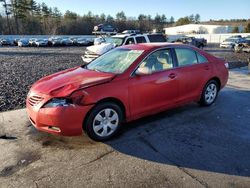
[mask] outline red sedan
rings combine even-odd
[[[100,141],[107,140],[117,133],[123,122],[134,120],[149,115],[153,114],[191,102],[195,101],[204,106],[208,106],[215,102],[219,91],[227,84],[228,76],[227,63],[197,48],[185,45],[164,43],[166,44],[144,44],[124,46],[115,49],[103,55],[90,63],[90,64],[62,71],[43,78],[35,83],[32,87],[29,93],[26,101],[28,114],[31,122],[38,130],[45,131],[49,133],[68,136],[81,135],[83,130],[93,139]]]

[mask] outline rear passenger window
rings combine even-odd
[[[185,66],[189,65],[196,64],[198,63],[197,59],[196,52],[190,49],[180,48],[176,48],[175,50],[178,62],[178,65],[181,66]]]
[[[139,43],[146,43],[146,41],[145,37],[141,36],[142,37],[136,37],[136,42]]]
[[[203,56],[197,52],[197,56],[199,64],[200,63],[205,63],[209,61]]]
[[[152,34],[153,35],[148,35],[149,41],[152,42],[166,42],[166,38],[162,35]]]
[[[134,38],[128,38],[125,44],[125,45],[134,44],[135,44]]]

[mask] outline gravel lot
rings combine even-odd
[[[6,47],[0,47],[0,110],[1,111],[23,108],[25,105],[25,99],[28,91],[31,85],[36,81],[42,77],[56,72],[62,70],[73,67],[81,65],[82,61],[80,56],[84,53],[85,47],[76,47],[54,48],[28,48]]]
[[[83,63],[80,56],[84,53],[85,47],[72,47],[50,48],[28,48],[6,47],[0,47],[0,111],[4,111],[23,108],[25,105],[25,99],[28,91],[31,85],[36,81],[42,77],[61,70],[80,65]],[[226,49],[214,48],[206,48],[207,51],[219,57],[224,58],[229,61],[232,67],[240,65],[247,65],[241,62],[246,62],[249,57],[250,59],[250,54],[239,54],[235,53],[230,50]]]
[[[216,56],[224,59],[229,62],[230,68],[235,68],[243,66],[246,66],[249,58],[250,58],[250,53],[236,53],[234,52],[230,49],[224,49],[216,47],[207,47],[209,48],[205,48],[204,50]]]

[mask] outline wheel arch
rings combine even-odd
[[[213,77],[206,82],[206,85],[209,81],[213,80],[217,82],[218,84],[218,88],[220,91],[221,87],[221,82],[219,78],[215,76],[216,77]]]
[[[104,98],[95,103],[95,105],[88,111],[83,120],[83,122],[82,126],[84,130],[84,125],[86,122],[87,118],[94,108],[99,104],[107,102],[115,103],[117,105],[121,108],[123,115],[124,118],[123,121],[126,121],[126,108],[124,104],[123,105],[122,101],[117,98],[113,97],[107,97],[109,98]]]
[[[123,113],[124,119],[126,119],[126,108],[122,101],[120,99],[113,97],[107,97],[109,98],[105,98],[100,100],[95,104],[97,105],[101,103],[107,102],[111,102],[117,104],[121,109]]]
[[[215,76],[211,78],[205,83],[205,84],[202,90],[199,98],[198,103],[203,106],[208,106],[211,104],[207,105],[205,104],[203,100],[203,96],[204,90],[208,83],[212,81],[215,81],[218,85],[218,87],[217,94],[221,88],[221,82],[219,78]]]

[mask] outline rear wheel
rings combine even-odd
[[[90,138],[97,141],[104,141],[109,139],[115,135],[119,130],[123,119],[123,114],[121,109],[117,104],[110,102],[106,102],[104,103],[98,104],[90,113],[87,118],[85,122],[84,129]]]
[[[218,83],[214,80],[210,80],[205,86],[203,90],[202,95],[200,100],[200,104],[203,106],[209,106],[214,103],[217,97],[219,88],[218,85]]]

